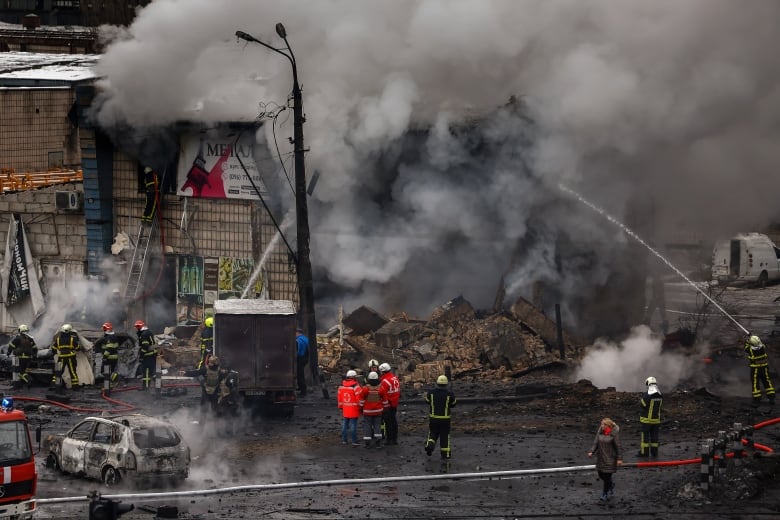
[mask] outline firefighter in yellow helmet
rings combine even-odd
[[[750,334],[747,338],[744,347],[745,352],[748,360],[750,371],[752,395],[753,403],[752,401],[753,408],[758,408],[762,397],[762,385],[770,404],[770,410],[774,405],[776,392],[769,375],[768,353],[765,346],[758,335]]]
[[[213,327],[214,323],[214,318],[210,316],[204,320],[204,326],[201,333],[200,350],[200,358],[196,368],[199,369],[206,365],[209,357],[213,354],[213,347],[214,331]]]
[[[426,392],[425,398],[429,405],[429,431],[425,446],[426,455],[431,456],[438,440],[440,448],[441,458],[445,460],[451,459],[451,442],[450,438],[451,424],[451,409],[456,405],[457,401],[455,395],[449,388],[449,381],[446,375],[439,375],[436,381],[436,386],[432,389]]]
[[[73,329],[71,325],[66,323],[62,325],[61,329],[54,337],[52,343],[51,348],[57,355],[60,365],[59,370],[55,372],[53,379],[54,385],[61,385],[63,372],[67,369],[70,377],[70,387],[79,387],[79,380],[77,372],[77,362],[76,355],[77,351],[81,349],[80,341],[78,335]]]

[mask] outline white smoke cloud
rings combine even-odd
[[[234,32],[241,29],[274,46],[282,46],[273,25],[282,20],[297,60],[306,111],[307,170],[323,174],[310,203],[313,265],[332,281],[352,288],[355,302],[384,310],[426,311],[460,293],[480,307],[490,305],[518,241],[527,238],[532,221],[540,239],[550,241],[508,276],[516,293],[524,293],[533,281],[557,276],[563,292],[582,290],[589,282],[578,272],[562,273],[555,265],[555,236],[568,233],[592,244],[594,250],[614,252],[615,229],[589,211],[556,201],[558,182],[566,182],[622,219],[631,199],[652,198],[656,206],[654,227],[660,236],[677,231],[681,222],[697,230],[750,231],[779,216],[774,195],[780,187],[778,135],[780,92],[774,52],[780,42],[780,4],[772,0],[752,0],[749,7],[730,0],[646,1],[505,0],[289,1],[236,0],[229,2],[157,0],[142,10],[133,25],[109,46],[99,68],[105,93],[99,119],[103,124],[164,125],[182,119],[212,121],[255,118],[259,102],[285,104],[291,88],[290,66],[285,58],[259,45],[235,41]],[[450,124],[488,113],[489,119],[479,124],[482,149],[466,137],[453,135]],[[531,121],[495,108],[518,95]],[[379,167],[390,158],[398,167],[390,174]],[[276,135],[292,134],[290,120]],[[431,128],[428,134],[409,133],[418,128]]]
[[[588,379],[597,387],[614,387],[619,391],[641,391],[645,389],[644,380],[651,375],[657,378],[661,390],[676,388],[679,382],[690,374],[693,367],[695,358],[673,353],[662,353],[661,348],[662,344],[661,339],[653,335],[650,329],[644,325],[633,328],[629,337],[619,343],[614,343],[603,339],[596,342],[594,346],[582,360],[575,376],[575,380]]]

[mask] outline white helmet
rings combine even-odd
[[[20,324],[22,325],[19,325],[18,330],[20,333],[27,333],[29,330],[28,326],[24,324]]]
[[[446,375],[440,375],[437,377],[436,384],[439,385],[446,385],[450,382],[449,381]]]
[[[751,335],[748,340],[752,347],[758,347],[761,345],[761,341],[759,337],[756,335]]]
[[[368,375],[368,380],[371,381],[378,381],[379,379],[379,374],[376,372],[370,372]]]
[[[346,373],[346,378],[353,378],[357,377],[357,372],[354,370],[348,370]]]
[[[387,363],[383,363],[379,365],[379,369],[380,373],[385,373],[390,371],[391,370],[391,366]]]
[[[369,371],[372,371],[372,368],[375,366],[379,367],[379,361],[375,359],[371,359],[370,361],[369,359],[368,365]]]
[[[646,386],[654,385],[657,384],[656,378],[652,376],[651,376],[647,378],[645,382]]]
[[[66,323],[67,324],[63,324],[61,328],[62,332],[68,332],[72,331],[72,327],[70,324]]]

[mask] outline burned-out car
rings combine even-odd
[[[100,480],[107,485],[115,485],[124,480],[136,484],[154,482],[179,483],[188,477],[191,459],[189,447],[176,427],[161,419],[139,414],[131,414],[103,417],[91,417],[84,419],[64,434],[51,435],[46,439],[45,446],[49,451],[46,461],[48,467],[62,472]]]

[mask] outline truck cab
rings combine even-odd
[[[37,485],[37,473],[27,419],[24,412],[14,409],[13,398],[5,396],[0,402],[0,519],[8,518],[21,520],[32,518],[35,510],[35,496]]]
[[[214,354],[219,357],[221,366],[236,371],[239,375],[238,392],[245,404],[258,411],[280,413],[286,415],[293,413],[296,396],[296,343],[295,338],[296,310],[292,300],[230,299],[215,301],[214,306]]]

